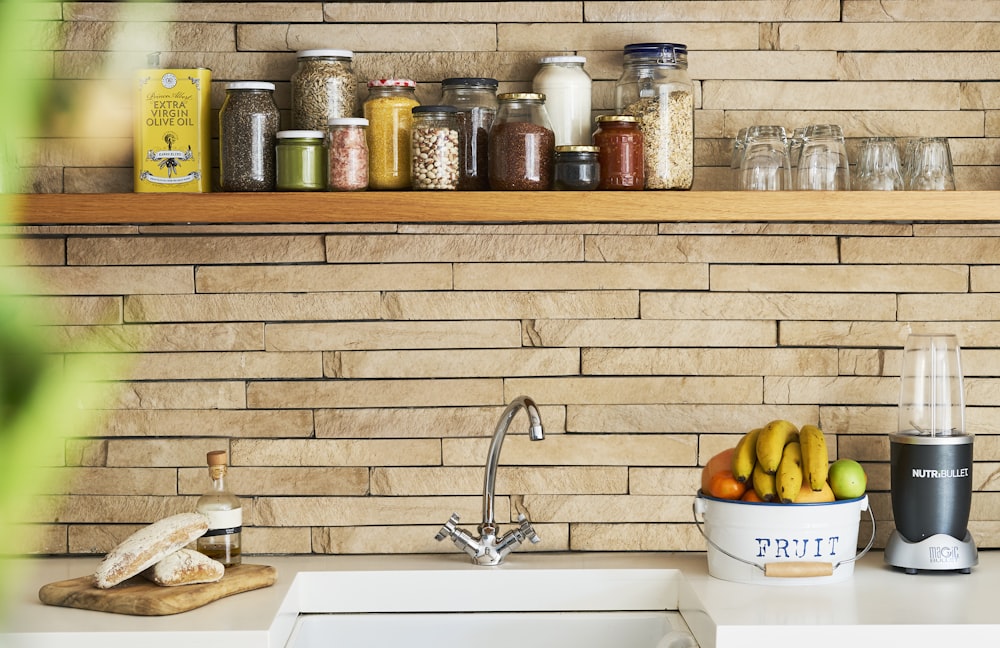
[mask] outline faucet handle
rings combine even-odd
[[[438,541],[441,541],[449,537],[455,537],[457,530],[457,525],[459,521],[459,515],[456,513],[452,513],[449,519],[441,528],[434,538]]]
[[[542,540],[535,531],[531,523],[524,513],[520,513],[517,519],[519,523],[519,529],[525,538],[531,541],[531,543],[536,544]]]

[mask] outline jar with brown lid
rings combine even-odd
[[[634,116],[628,115],[602,115],[597,118],[598,128],[594,135],[594,142],[599,147],[600,177],[599,190],[640,190],[644,188],[643,135]]]

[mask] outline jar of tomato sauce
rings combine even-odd
[[[600,172],[599,190],[642,190],[644,185],[643,135],[639,127],[637,118],[630,115],[602,115],[597,118],[598,128],[594,135],[594,143],[599,149],[598,157]]]

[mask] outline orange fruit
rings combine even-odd
[[[746,491],[747,487],[746,483],[738,481],[731,470],[728,469],[719,471],[712,475],[709,482],[708,494],[714,497],[733,500],[740,499]]]
[[[735,446],[724,450],[716,454],[707,462],[702,471],[701,478],[701,491],[708,494],[711,477],[722,470],[731,470],[732,456],[735,451]]]
[[[745,493],[743,495],[740,499],[747,502],[764,502],[752,487],[746,489]]]
[[[822,491],[814,491],[806,485],[801,488],[797,497],[793,503],[806,503],[833,502],[835,498],[833,491],[828,482],[824,482]]]

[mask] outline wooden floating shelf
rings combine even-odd
[[[709,191],[561,192],[372,192],[345,193],[315,192],[168,194],[133,193],[123,194],[23,194],[14,197],[14,222],[27,225],[139,224],[360,223],[599,223],[662,222],[1000,222],[1000,191],[950,192],[720,192]]]

